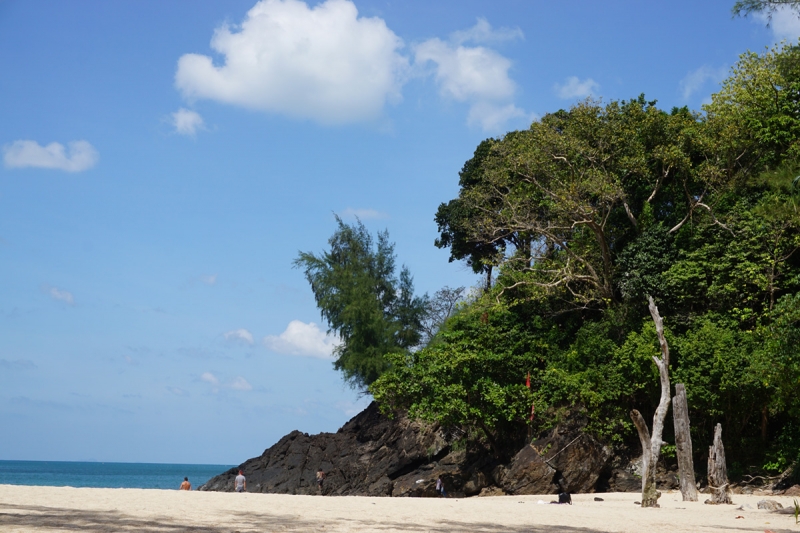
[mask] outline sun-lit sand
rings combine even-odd
[[[571,533],[613,532],[692,532],[771,531],[776,533],[800,530],[792,516],[774,514],[756,508],[759,500],[769,498],[789,507],[793,498],[776,496],[734,495],[734,506],[713,506],[682,501],[679,492],[663,493],[660,509],[643,509],[633,503],[639,495],[628,493],[574,495],[572,506],[537,504],[540,500],[549,502],[554,496],[508,496],[462,499],[335,497],[193,492],[155,490],[40,487],[0,485],[0,531],[5,533],[38,531],[141,532],[169,532],[190,531],[204,533],[229,532],[478,532],[537,533],[554,531]],[[594,501],[595,496],[604,498],[602,502]]]

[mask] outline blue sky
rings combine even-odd
[[[332,369],[329,339],[302,274],[290,266],[299,250],[320,252],[335,228],[334,212],[351,222],[358,215],[371,230],[389,229],[399,260],[411,269],[419,293],[479,282],[467,269],[433,246],[437,205],[457,195],[458,171],[482,139],[527,126],[531,120],[585,98],[626,99],[644,93],[665,108],[687,105],[699,110],[740,53],[800,35],[800,23],[788,13],[778,13],[769,29],[762,20],[731,19],[732,0],[653,2],[437,1],[335,0],[305,3],[296,0],[163,2],[0,0],[0,298],[0,459],[215,463],[235,464],[258,454],[294,428],[309,433],[333,431],[368,403]]]

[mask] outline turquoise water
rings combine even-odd
[[[188,477],[194,490],[212,477],[232,468],[232,465],[165,464],[81,462],[29,461],[0,461],[0,484],[22,485],[118,488],[178,489],[184,477]]]

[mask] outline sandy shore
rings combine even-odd
[[[757,508],[757,502],[765,496],[735,495],[733,506],[714,506],[682,501],[678,492],[667,492],[662,496],[660,509],[642,509],[633,503],[639,495],[622,493],[573,496],[574,505],[540,505],[538,500],[551,501],[552,496],[511,496],[459,499],[336,497],[190,492],[157,490],[11,486],[0,484],[0,531],[5,533],[41,531],[138,532],[177,532],[188,531],[201,533],[266,532],[415,532],[537,533],[554,531],[570,533],[619,532],[671,533],[676,532],[800,532],[793,516],[773,514]],[[788,506],[792,504],[792,497],[767,497]],[[604,502],[594,501],[595,496],[602,497]]]

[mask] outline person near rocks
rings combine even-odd
[[[236,492],[246,492],[246,479],[244,475],[242,470],[240,469],[234,481],[235,489]]]
[[[191,484],[188,480],[188,477],[184,477],[184,479],[180,486],[180,490],[185,490],[190,491],[191,489]]]
[[[321,467],[320,467],[316,473],[316,480],[319,492],[322,494],[323,492],[323,485],[325,477],[326,477],[324,472]]]
[[[445,497],[447,496],[441,476],[440,475],[437,479],[435,487],[436,492],[441,496],[439,497]]]

